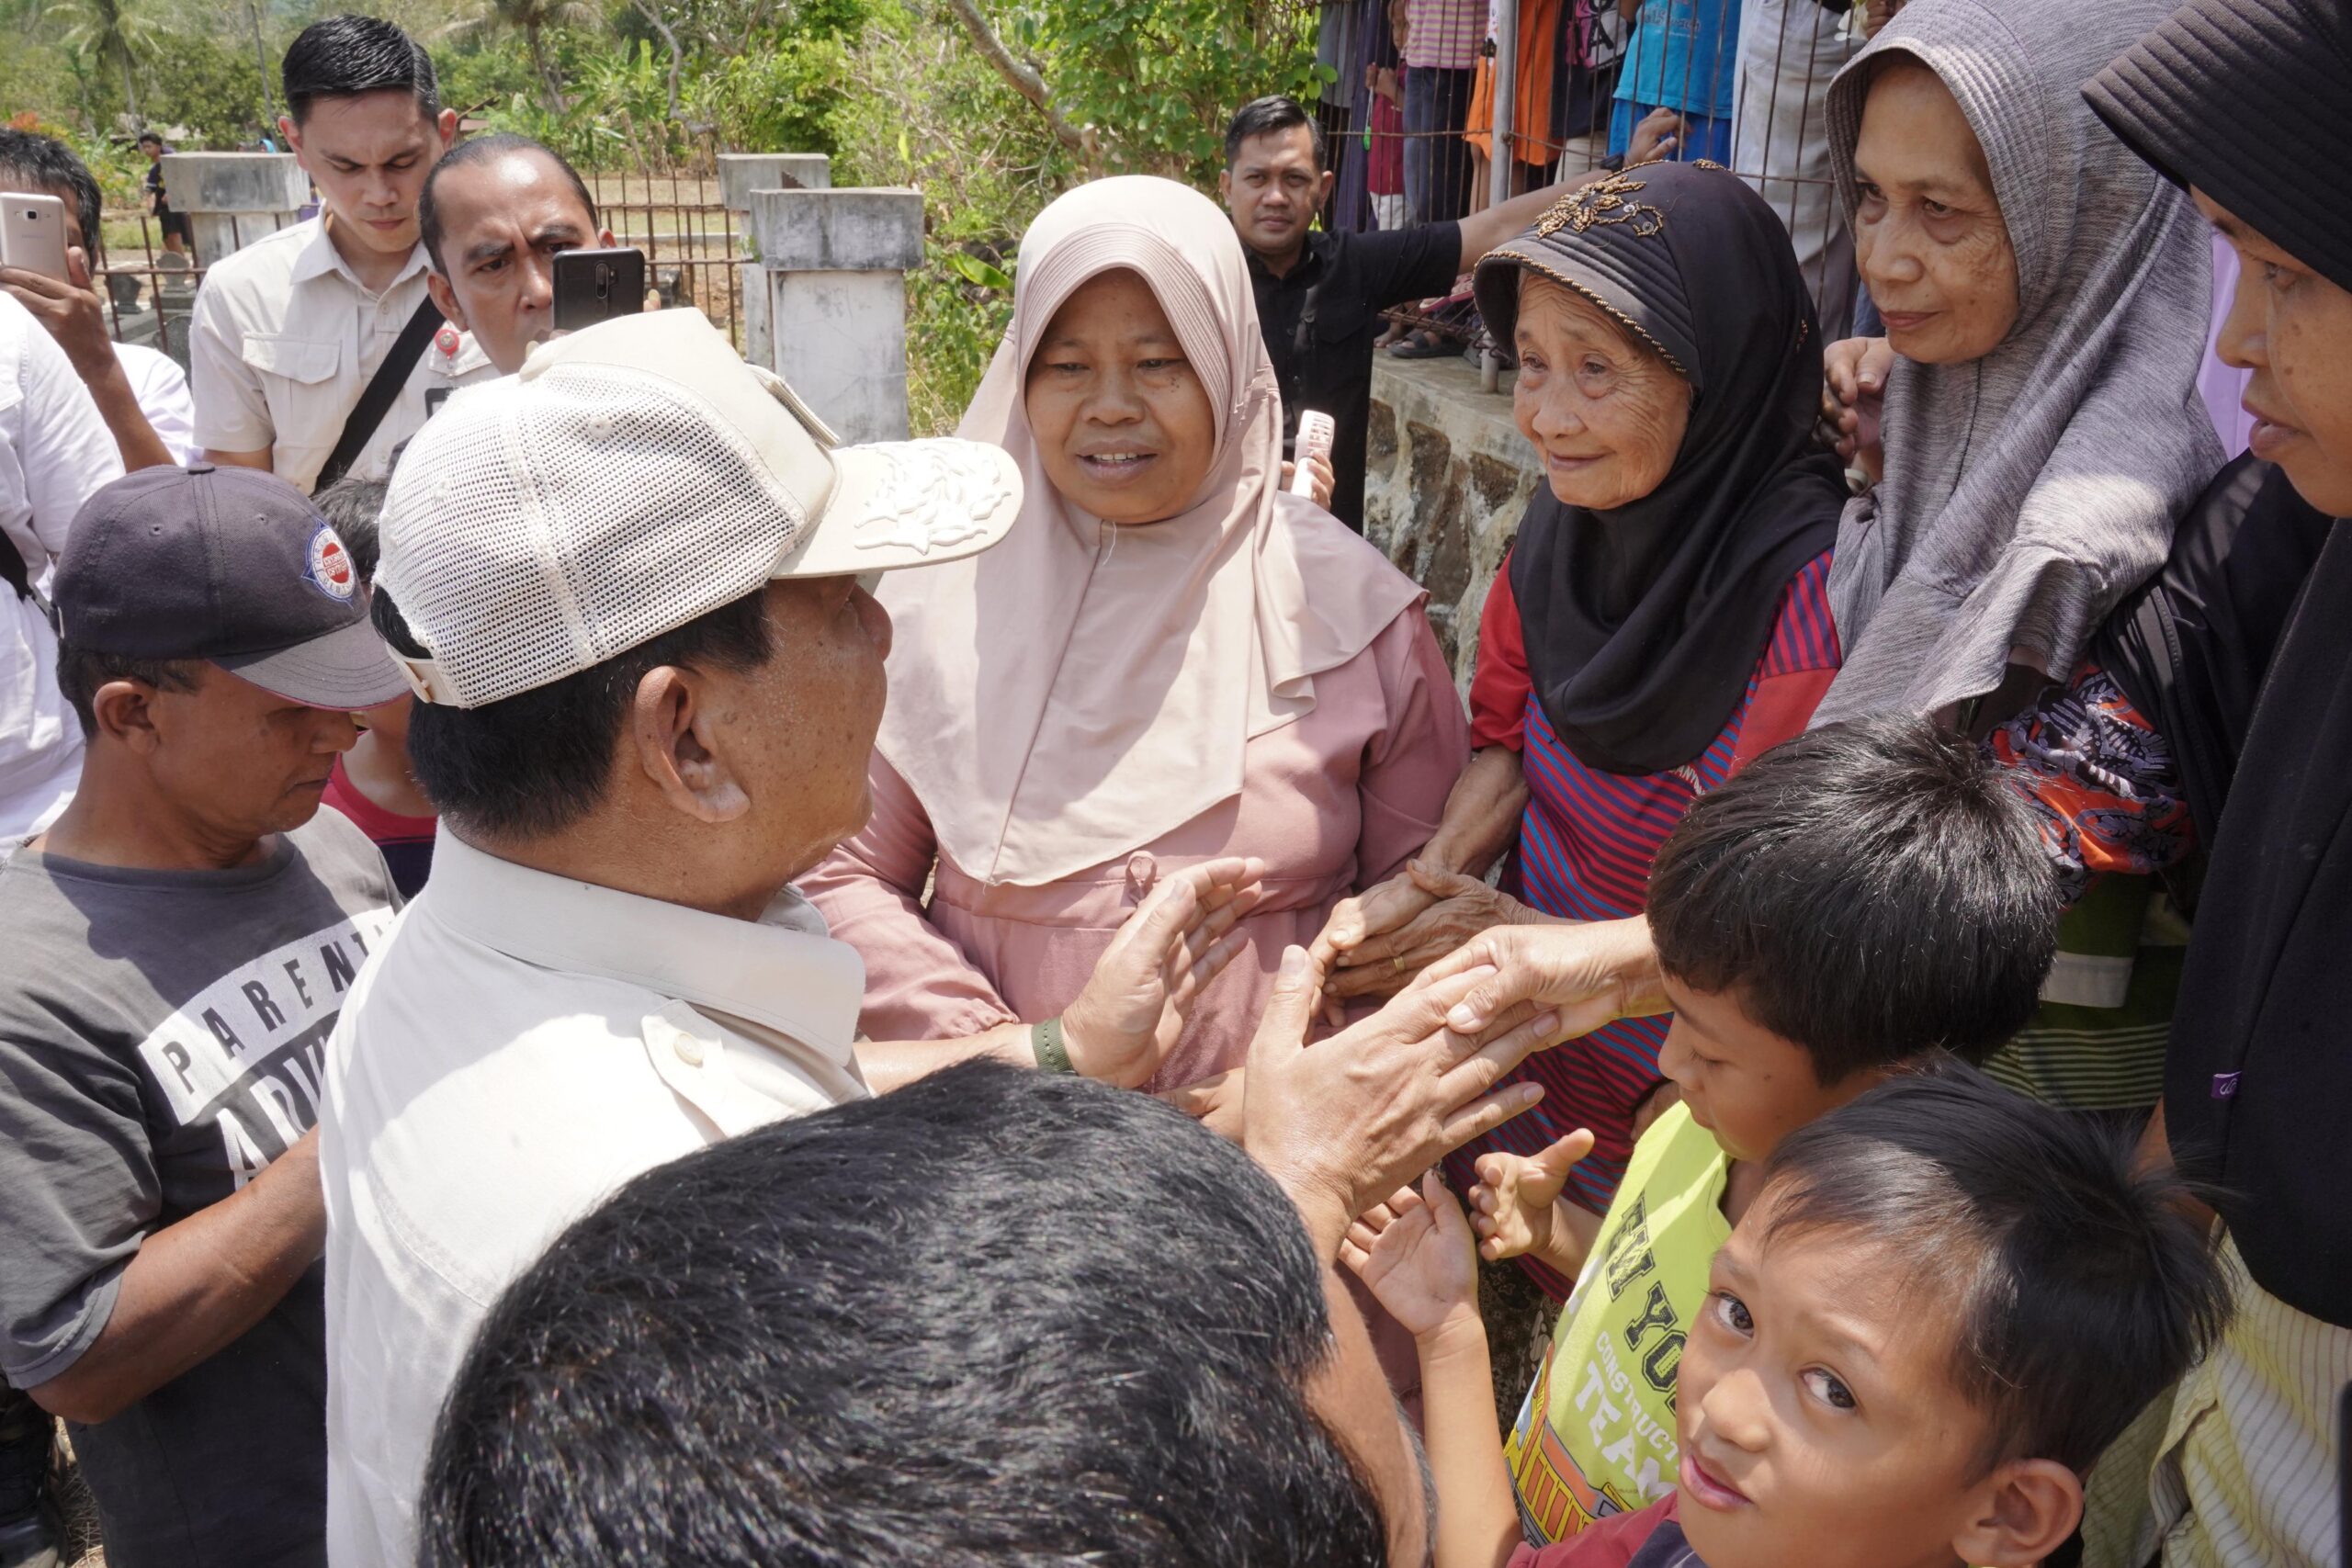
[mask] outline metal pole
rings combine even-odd
[[[247,0],[247,7],[255,47],[257,69],[264,96],[265,116],[262,128],[264,135],[274,140],[277,134],[276,124],[277,117],[272,90],[258,4],[258,0]]]
[[[1515,120],[1519,0],[1497,0],[1496,50],[1491,118],[1490,202],[1498,207],[1511,199],[1514,158],[1510,142]],[[1481,385],[1487,393],[1499,390],[1499,360],[1491,349],[1481,352]]]

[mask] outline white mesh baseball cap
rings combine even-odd
[[[863,574],[956,559],[997,543],[1018,514],[1023,486],[1013,459],[994,446],[949,438],[843,446],[775,375],[747,365],[699,311],[678,308],[612,320],[538,346],[517,375],[459,390],[409,444],[384,502],[377,579],[429,658],[393,657],[422,701],[461,707],[482,706],[587,669],[749,593],[772,578]]]

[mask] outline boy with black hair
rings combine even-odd
[[[1677,1369],[1706,1296],[1708,1262],[1757,1198],[1766,1161],[1787,1136],[1892,1076],[1947,1053],[1978,1062],[2029,1019],[2054,949],[2058,897],[2030,813],[1963,737],[1923,720],[1882,717],[1822,728],[1783,744],[1693,806],[1661,850],[1649,879],[1648,917],[1673,1021],[1658,1061],[1680,1096],[1641,1139],[1589,1254],[1552,1168],[1576,1154],[1577,1134],[1531,1161],[1498,1154],[1481,1158],[1471,1206],[1489,1258],[1541,1247],[1547,1261],[1579,1279],[1510,1441],[1510,1470],[1530,1540],[1558,1541],[1608,1515],[1641,1509],[1673,1488],[1679,1457],[1674,1414]]]
[[[392,701],[355,715],[361,730],[354,747],[337,758],[322,802],[346,817],[378,846],[403,899],[415,897],[429,877],[438,815],[413,776],[408,758],[407,735],[413,697],[405,692]],[[378,524],[389,481],[346,479],[319,493],[314,502],[342,538],[360,583],[372,583],[379,561]]]
[[[283,60],[283,85],[288,112],[278,127],[321,195],[321,217],[276,232],[215,263],[207,272],[191,317],[191,379],[198,414],[195,436],[211,462],[267,468],[308,492],[346,474],[382,478],[393,450],[424,423],[427,393],[495,377],[495,369],[431,302],[416,209],[425,176],[456,138],[457,114],[441,107],[434,67],[424,50],[397,26],[375,17],[341,14],[310,25],[296,38]]]
[[[1935,1072],[1897,1077],[1781,1140],[1763,1169],[1755,1199],[1711,1264],[1703,1297],[1677,1351],[1675,1493],[1542,1550],[1521,1542],[1493,1425],[1468,1224],[1435,1177],[1359,1222],[1345,1254],[1423,1347],[1430,1457],[1441,1500],[1437,1568],[2029,1568],[2063,1544],[2081,1517],[2083,1476],[2135,1416],[2210,1348],[2229,1315],[2227,1282],[2173,1180],[2136,1174],[2131,1140],[2109,1127],[2017,1097],[1951,1061]]]

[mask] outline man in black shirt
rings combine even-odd
[[[1218,187],[1249,254],[1261,328],[1281,386],[1287,454],[1304,408],[1329,413],[1337,426],[1330,457],[1336,479],[1329,509],[1351,527],[1362,532],[1373,348],[1382,310],[1446,292],[1477,258],[1529,225],[1563,195],[1602,175],[1599,173],[1523,196],[1461,220],[1396,231],[1345,232],[1310,231],[1308,225],[1329,194],[1335,176],[1326,169],[1320,129],[1299,102],[1279,96],[1258,99],[1236,113],[1226,136],[1227,166]]]

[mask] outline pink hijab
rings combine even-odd
[[[1193,189],[1163,179],[1136,176],[1101,180],[1063,195],[1036,218],[1020,246],[1013,321],[957,433],[1004,446],[1023,471],[1023,513],[999,547],[963,560],[888,575],[880,594],[895,623],[889,697],[876,746],[922,801],[944,855],[986,883],[1045,886],[1140,848],[1242,790],[1246,743],[1313,710],[1315,675],[1346,663],[1422,593],[1325,511],[1280,491],[1282,412],[1243,251],[1225,212]],[[1088,279],[1120,267],[1138,273],[1156,295],[1218,414],[1212,467],[1188,510],[1155,525],[1113,526],[1067,502],[1047,479],[1024,411],[1025,367],[1057,310]]]

